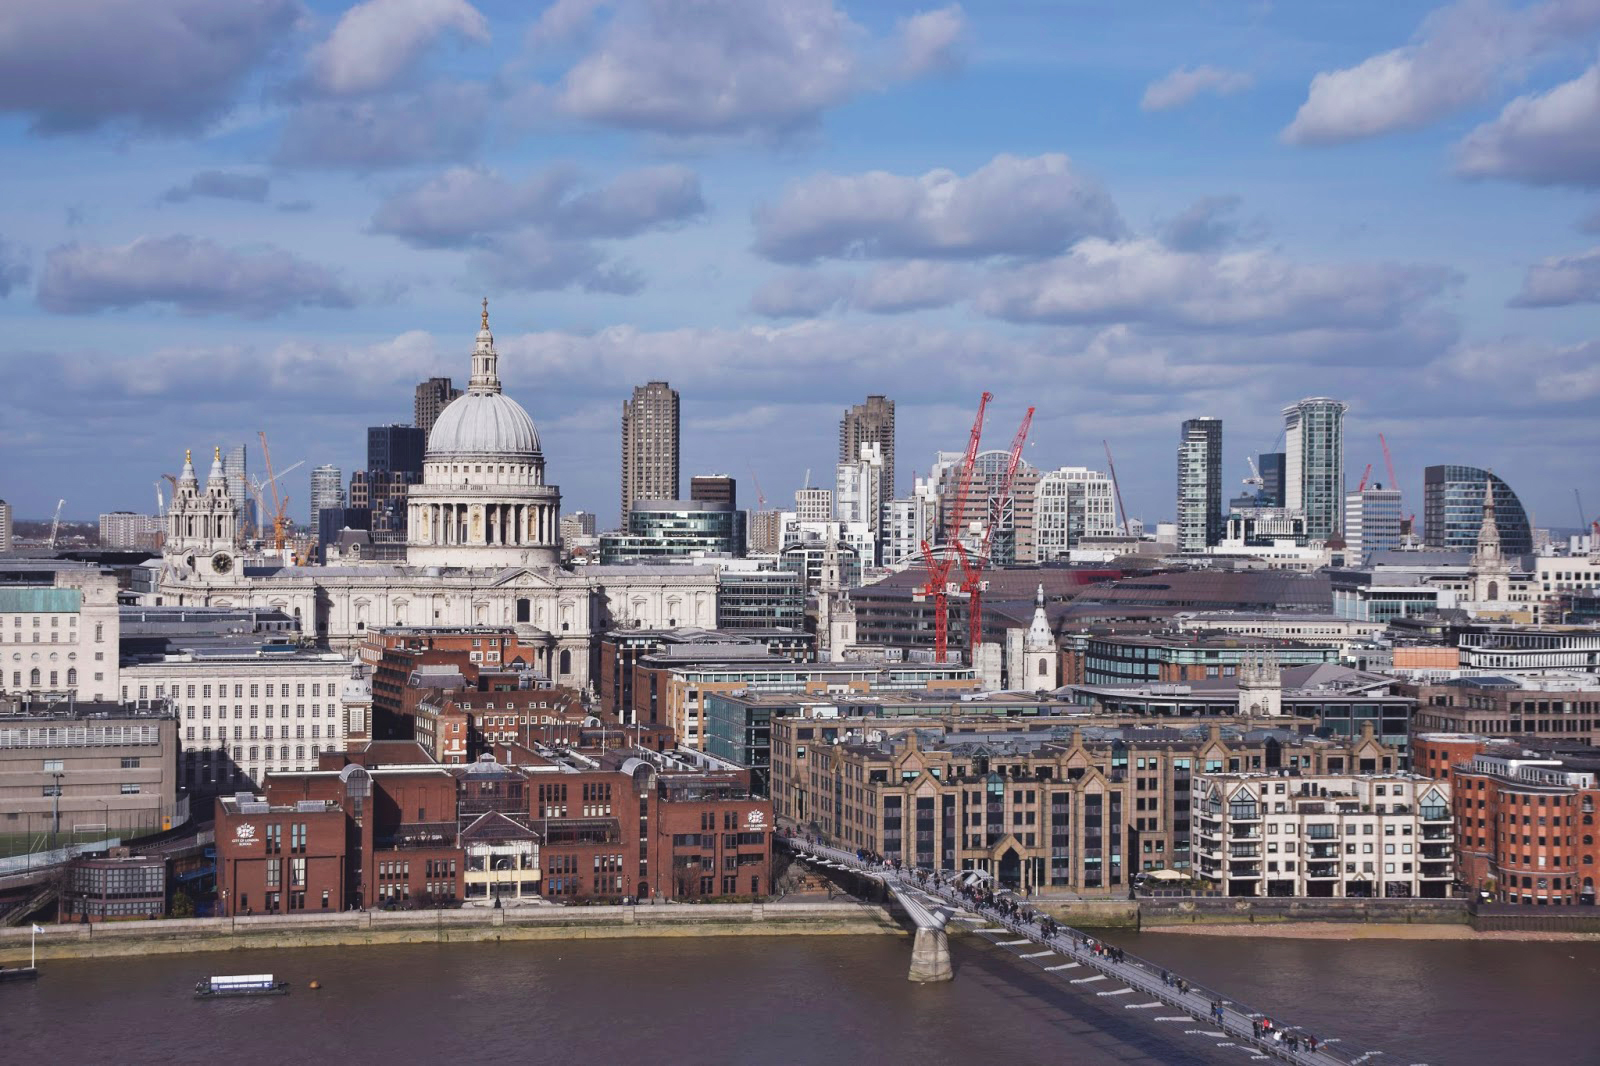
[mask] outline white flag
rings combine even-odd
[[[32,925],[32,932],[35,934],[43,934],[46,930],[42,927],[36,924]]]

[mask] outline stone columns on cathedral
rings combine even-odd
[[[543,546],[553,544],[558,532],[554,508],[546,504],[453,502],[412,503],[409,519],[417,543],[438,546]]]

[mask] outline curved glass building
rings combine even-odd
[[[1424,540],[1429,548],[1470,552],[1475,550],[1482,523],[1486,483],[1492,485],[1498,528],[1504,554],[1508,556],[1527,555],[1533,552],[1531,530],[1526,511],[1514,491],[1501,479],[1487,470],[1463,465],[1434,465],[1424,470]]]

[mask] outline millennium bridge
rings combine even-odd
[[[955,920],[997,946],[1017,950],[1013,954],[1064,980],[1079,991],[1111,1000],[1129,997],[1120,1004],[1127,1010],[1144,1012],[1151,1023],[1186,1025],[1185,1034],[1213,1042],[1217,1048],[1236,1048],[1251,1059],[1319,1066],[1363,1066],[1384,1053],[1375,1050],[1361,1051],[1346,1047],[1338,1038],[1318,1037],[1238,1001],[1179,977],[1169,970],[1117,949],[1109,949],[1089,935],[1018,907],[1013,914],[977,903],[958,890],[965,872],[933,871],[864,862],[852,853],[781,834],[774,839],[804,861],[824,869],[850,873],[881,885],[916,926],[909,980],[921,983],[953,980],[954,973],[948,949],[948,924]]]

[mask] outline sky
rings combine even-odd
[[[154,507],[154,482],[214,446],[268,439],[290,495],[290,514],[304,519],[310,467],[362,465],[367,425],[410,421],[413,385],[434,374],[466,380],[481,298],[488,297],[506,391],[533,414],[563,507],[617,521],[620,406],[634,385],[664,378],[682,393],[682,473],[736,476],[742,504],[787,502],[802,484],[831,485],[842,409],[874,392],[896,400],[900,491],[944,449],[961,450],[982,391],[994,393],[984,443],[1005,449],[1028,405],[1038,408],[1025,457],[1036,465],[1102,468],[1108,440],[1130,514],[1153,521],[1173,516],[1179,423],[1202,414],[1224,419],[1225,497],[1249,474],[1245,456],[1277,448],[1284,405],[1319,394],[1347,401],[1347,481],[1388,481],[1377,434],[1386,434],[1409,509],[1421,511],[1422,467],[1443,461],[1492,468],[1516,489],[1538,524],[1570,527],[1600,511],[1600,0],[1467,0],[1435,6],[1343,0],[986,0],[964,6],[837,0],[370,0],[352,5],[286,0],[59,0],[0,4],[0,482],[19,519]]]

